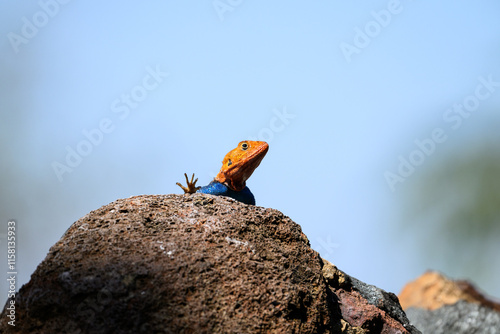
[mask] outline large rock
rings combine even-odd
[[[424,334],[500,334],[500,314],[490,308],[479,305],[476,303],[470,303],[462,300],[452,305],[447,305],[437,309],[433,310],[418,308],[411,308],[407,310],[408,316],[416,326],[421,329]]]
[[[450,279],[438,272],[428,271],[404,287],[399,296],[401,304],[406,311],[409,319],[425,334],[500,334],[500,304],[484,294],[468,281]]]
[[[408,283],[402,290],[399,296],[401,304],[405,310],[412,307],[433,310],[437,309],[445,305],[452,305],[461,300],[482,305],[500,312],[500,304],[494,301],[483,293],[468,281],[462,280],[453,280],[448,278],[442,274],[434,271],[430,271],[425,273],[413,281]]]
[[[30,280],[16,295],[16,327],[8,326],[5,308],[0,319],[0,332],[27,333],[411,333],[420,333],[409,325],[394,295],[357,281],[322,260],[311,248],[300,227],[279,211],[240,203],[226,198],[200,194],[187,195],[140,196],[119,200],[93,211],[73,224],[34,272]]]

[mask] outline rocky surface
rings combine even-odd
[[[226,198],[194,193],[189,196],[175,195],[141,196],[118,200],[91,212],[73,224],[63,236],[50,250],[47,256],[16,296],[16,327],[8,326],[5,308],[0,319],[0,332],[11,333],[351,333],[420,333],[408,323],[398,303],[396,296],[354,279],[323,260],[310,246],[300,227],[279,211],[240,203]]]
[[[500,334],[500,313],[486,307],[481,306],[475,303],[470,303],[462,300],[452,305],[447,305],[435,310],[430,310],[418,308],[411,308],[407,310],[407,315],[418,328],[425,334]]]
[[[500,312],[500,303],[494,301],[480,291],[469,282],[462,280],[452,280],[437,272],[430,271],[425,273],[414,281],[409,283],[404,287],[399,296],[400,302],[404,309],[412,307],[433,310],[437,309],[445,305],[452,305],[461,300],[482,305]]]
[[[414,281],[407,284],[399,295],[400,301],[412,323],[416,326],[425,334],[500,334],[500,305],[482,293],[469,282],[461,280],[452,280],[437,272],[428,271]]]
[[[411,333],[416,334],[421,332],[411,325],[400,305],[396,295],[371,285],[362,282],[353,277],[349,276],[324,259],[323,274],[327,282],[329,289],[334,293],[339,306],[342,319],[348,323],[357,333]]]

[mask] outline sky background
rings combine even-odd
[[[196,173],[200,185],[207,185],[219,170],[223,156],[244,139],[266,140],[271,148],[248,182],[258,205],[279,210],[300,224],[314,249],[345,272],[365,282],[399,294],[404,284],[432,268],[455,278],[469,279],[489,294],[500,297],[498,246],[492,245],[490,253],[468,251],[472,257],[488,257],[489,265],[478,271],[459,265],[463,259],[427,225],[407,218],[408,195],[428,169],[451,156],[467,150],[495,132],[500,122],[500,3],[496,1],[343,1],[146,1],[0,1],[0,138],[1,142],[0,243],[2,255],[6,250],[6,224],[11,218],[17,221],[18,290],[70,225],[85,214],[115,200],[137,195],[183,193],[174,183],[184,180],[183,173]],[[0,280],[0,302],[7,298],[6,280]],[[460,114],[452,108],[463,103],[472,111]],[[7,272],[5,255],[0,270]],[[443,208],[451,202],[443,198]]]

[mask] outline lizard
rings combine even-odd
[[[207,186],[199,187],[196,186],[197,178],[193,183],[194,173],[189,181],[187,174],[183,173],[186,179],[187,186],[185,187],[179,182],[175,183],[184,190],[185,194],[200,193],[231,197],[236,200],[248,204],[255,205],[255,197],[246,185],[246,181],[258,166],[268,151],[269,145],[263,141],[251,141],[247,140],[240,142],[236,148],[227,153],[222,162],[222,166],[219,172],[214,179]]]

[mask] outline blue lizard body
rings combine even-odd
[[[220,196],[225,196],[230,197],[238,201],[248,204],[255,205],[255,200],[254,196],[250,190],[246,185],[243,190],[239,191],[232,190],[227,186],[219,182],[214,180],[207,185],[202,187],[195,192],[199,193],[210,194]]]

